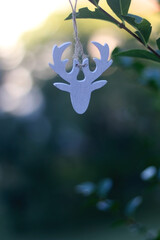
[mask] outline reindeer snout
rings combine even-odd
[[[75,88],[75,86],[71,87],[71,93],[70,91],[71,97],[71,102],[74,109],[78,114],[83,114],[87,109],[88,108],[91,96],[91,88],[88,83],[87,85],[85,81],[86,80],[81,80],[83,81],[76,81],[77,85]]]

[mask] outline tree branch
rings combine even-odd
[[[147,44],[146,46],[141,39],[134,33],[121,22],[116,19],[107,12],[102,8],[99,6],[98,5],[98,9],[110,18],[112,21],[113,22],[120,28],[126,31],[127,32],[138,41],[144,46],[151,52],[155,55],[160,58],[160,56],[151,46]],[[97,7],[97,5],[94,0],[87,0],[90,2],[95,6]]]

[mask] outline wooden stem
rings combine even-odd
[[[87,0],[90,2],[95,6],[98,7],[99,10],[109,17],[112,21],[113,22],[120,28],[126,31],[127,32],[138,41],[150,51],[155,55],[160,58],[160,56],[151,46],[147,44],[146,46],[141,39],[134,33],[122,23],[116,19],[107,12],[102,8],[96,4],[94,0]]]

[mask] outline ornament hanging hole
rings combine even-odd
[[[79,74],[78,72],[77,80],[80,81],[84,80],[85,76],[82,69],[83,68],[79,69]]]

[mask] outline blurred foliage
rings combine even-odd
[[[60,39],[63,42],[72,38],[72,27],[70,21],[63,22],[64,14],[56,15],[49,17],[47,22],[41,28],[27,34],[23,38],[25,43],[26,51],[24,58],[18,67],[22,66],[30,71],[33,79],[33,86],[37,86],[43,97],[43,104],[40,109],[25,116],[18,116],[11,111],[5,112],[0,109],[0,130],[1,134],[0,143],[0,208],[1,212],[0,219],[0,226],[1,236],[18,233],[27,234],[31,233],[38,234],[50,233],[76,229],[80,232],[84,227],[88,228],[94,224],[97,226],[103,223],[110,223],[120,218],[115,213],[120,208],[120,217],[127,204],[130,213],[137,209],[141,202],[140,196],[143,195],[143,206],[137,219],[144,218],[149,226],[159,226],[159,217],[160,211],[159,202],[160,198],[159,191],[159,180],[151,178],[149,183],[141,179],[141,174],[146,168],[153,166],[159,169],[160,165],[160,115],[159,64],[130,58],[115,58],[111,71],[103,74],[102,78],[109,80],[107,86],[93,94],[88,111],[82,116],[77,115],[72,108],[68,94],[53,88],[52,83],[61,80],[51,72],[51,77],[46,74],[50,69],[41,69],[42,53],[51,50],[53,44]],[[109,27],[108,23],[102,23],[83,20],[79,25],[80,37],[86,46],[91,35],[101,28]],[[136,45],[135,41],[127,39],[125,34],[125,39],[121,45],[122,49]],[[5,75],[9,72],[2,68],[0,74],[1,78],[0,87],[2,87]],[[129,225],[132,229],[138,224],[131,219]],[[84,193],[90,198],[82,198],[76,191]],[[154,214],[157,215],[158,221],[154,222]],[[107,211],[111,207],[114,212]],[[119,35],[121,30],[116,30]],[[156,234],[155,239],[160,239]],[[30,59],[34,58],[34,64]],[[138,229],[144,229],[140,225]],[[83,27],[85,22],[87,28]],[[78,184],[79,188],[74,189]],[[24,109],[28,107],[24,104]]]

